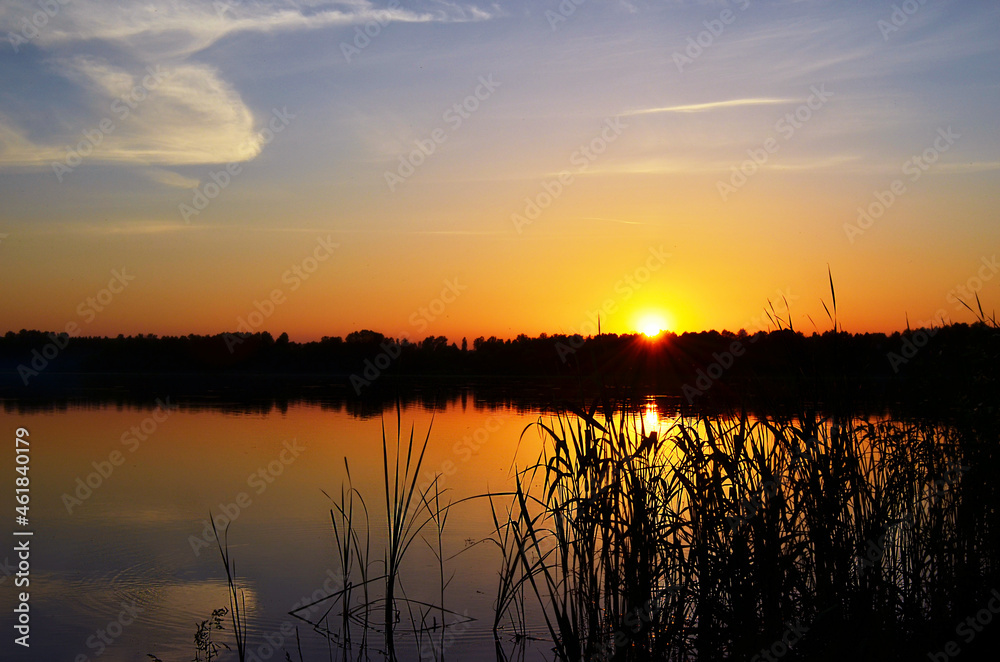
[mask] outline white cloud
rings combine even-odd
[[[8,119],[0,116],[0,166],[35,166],[66,160],[66,144],[77,148],[87,162],[122,163],[157,165],[202,164],[243,161],[254,158],[260,152],[262,144],[252,113],[232,86],[221,79],[214,68],[203,64],[184,64],[129,72],[93,58],[75,58],[58,63],[59,68],[69,77],[78,80],[89,92],[94,110],[87,126],[78,127],[76,134],[52,136],[44,143],[31,140]]]
[[[48,52],[52,69],[81,88],[87,113],[67,134],[56,131],[43,138],[29,135],[16,118],[0,115],[0,167],[37,167],[66,160],[67,151],[98,130],[101,140],[85,157],[87,163],[120,163],[156,165],[204,164],[243,161],[256,157],[262,147],[253,112],[214,66],[191,62],[191,57],[228,35],[246,32],[292,31],[342,25],[401,22],[457,22],[487,20],[492,15],[478,8],[437,1],[420,10],[394,4],[381,9],[368,0],[277,0],[270,2],[243,0],[200,2],[177,0],[113,3],[102,0],[55,1],[43,25],[30,35],[32,44]],[[25,20],[40,11],[35,0],[15,0],[0,7],[0,34],[20,33]],[[143,86],[149,66],[166,73],[166,78],[147,91]],[[173,186],[187,184],[161,172],[152,179]],[[113,131],[99,131],[103,120],[113,121]],[[104,56],[77,54],[84,49]]]

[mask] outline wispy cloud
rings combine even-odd
[[[389,23],[469,22],[490,19],[493,13],[475,6],[436,2],[424,9],[396,6],[379,7],[367,0],[348,2],[329,0],[298,2],[291,0],[274,0],[270,2],[244,2],[240,0],[197,2],[178,0],[148,0],[140,2],[109,3],[104,0],[76,0],[61,7],[33,40],[42,47],[97,40],[115,43],[147,54],[156,59],[185,56],[205,49],[228,35],[245,32],[272,32],[364,24],[368,22]],[[22,18],[29,17],[39,9],[33,0],[12,0],[0,15],[0,33],[17,32]]]
[[[214,68],[203,64],[183,64],[156,69],[156,82],[146,70],[131,72],[91,57],[60,61],[57,68],[68,77],[77,80],[87,91],[92,112],[85,125],[75,127],[72,134],[54,134],[44,141],[31,139],[8,118],[0,116],[0,165],[29,167],[67,161],[67,142],[89,162],[159,165],[201,164],[243,161],[254,158],[261,150],[262,140],[255,128],[254,116],[237,91],[222,79]],[[141,95],[130,93],[138,89]]]
[[[711,102],[634,110],[623,114],[629,116],[665,113],[691,113],[730,108],[760,105],[772,105],[794,103],[796,100],[788,99],[766,98],[745,98]]]
[[[99,237],[151,235],[179,232],[205,231],[211,229],[211,226],[198,226],[181,222],[170,222],[139,219],[133,219],[126,221],[78,222],[66,223],[57,223],[49,225],[31,227],[24,230],[26,234],[36,233],[45,234],[98,236]]]
[[[151,167],[143,170],[142,174],[154,181],[171,187],[189,189],[195,188],[200,185],[200,180],[194,178],[186,177],[178,173],[160,168]]]

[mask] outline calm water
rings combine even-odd
[[[0,412],[10,444],[3,460],[9,503],[13,500],[13,432],[21,426],[30,431],[31,528],[31,647],[29,652],[13,644],[11,608],[15,599],[12,543],[3,550],[4,659],[133,661],[154,654],[166,661],[192,659],[195,625],[229,602],[224,572],[214,540],[209,546],[202,538],[211,512],[230,516],[229,544],[247,604],[250,649],[263,659],[284,660],[284,648],[294,652],[294,643],[282,632],[298,624],[305,660],[329,660],[326,640],[287,613],[332,586],[337,570],[327,494],[339,496],[348,457],[354,482],[367,499],[375,540],[384,532],[381,435],[382,417],[359,418],[341,409],[302,404],[264,414],[184,408],[169,410],[108,406],[33,413]],[[412,424],[420,441],[433,422],[422,481],[440,471],[450,500],[508,488],[512,461],[521,433],[542,412],[479,404],[470,396],[433,413],[418,404],[405,408],[402,417],[404,428]],[[445,594],[445,607],[478,620],[452,628],[447,659],[495,659],[496,654],[491,628],[499,555],[494,545],[473,543],[491,535],[492,524],[486,500],[463,503],[451,511],[444,537],[445,556],[466,550],[445,567],[455,575]],[[408,598],[437,603],[438,567],[427,545],[415,543],[401,579]],[[517,648],[509,639],[505,653],[513,659],[550,659],[550,642],[539,640]],[[407,612],[403,610],[398,646],[401,659],[420,659]],[[522,439],[518,459],[522,466],[538,455],[540,437],[532,431]],[[546,637],[536,612],[529,614],[530,632]],[[395,441],[395,411],[385,414],[386,430]],[[217,640],[232,643],[229,621]],[[372,643],[381,646],[381,635],[372,633]]]

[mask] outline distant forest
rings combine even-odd
[[[0,395],[10,398],[29,397],[66,388],[116,383],[128,374],[148,386],[160,382],[189,393],[207,387],[296,382],[338,389],[350,397],[369,397],[413,382],[491,384],[521,380],[593,384],[613,388],[676,396],[681,404],[695,406],[751,401],[772,406],[784,402],[840,403],[858,410],[903,405],[922,410],[990,406],[997,401],[997,369],[1000,365],[1000,332],[992,325],[980,323],[911,330],[890,335],[832,332],[807,336],[794,331],[666,333],[652,339],[639,335],[602,334],[590,337],[560,335],[518,336],[514,339],[482,338],[450,343],[443,335],[416,342],[394,339],[369,329],[307,343],[290,342],[286,333],[276,339],[268,333],[168,336],[71,337],[66,334],[21,330],[0,336]]]

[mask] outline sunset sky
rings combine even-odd
[[[820,298],[829,303],[828,264],[836,284],[840,321],[847,332],[891,331],[930,320],[942,309],[953,322],[975,320],[954,298],[960,285],[990,308],[1000,306],[1000,126],[1000,5],[994,2],[732,2],[555,0],[474,4],[423,0],[226,2],[66,0],[11,0],[0,7],[0,330],[60,330],[75,321],[86,335],[215,333],[232,330],[257,309],[261,329],[302,341],[364,328],[412,338],[583,332],[599,309],[604,332],[635,332],[652,315],[673,331],[752,328],[768,304],[785,296],[797,331],[830,328]]]

